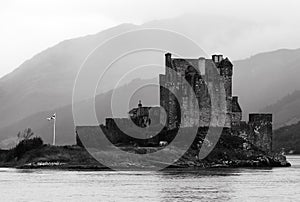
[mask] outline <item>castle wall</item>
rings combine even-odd
[[[249,123],[248,121],[249,128],[248,139],[251,143],[264,151],[268,152],[272,151],[272,114],[261,114],[258,113],[254,114],[249,114]]]

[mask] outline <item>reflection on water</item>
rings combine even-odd
[[[199,200],[208,201],[279,201],[294,201],[300,199],[300,156],[289,156],[288,158],[292,164],[291,168],[255,169],[214,169],[187,171],[172,170],[156,172],[120,171],[116,172],[112,171],[69,171],[47,170],[20,170],[4,168],[0,169],[0,177],[1,201],[82,201],[82,199],[89,201],[195,201]]]

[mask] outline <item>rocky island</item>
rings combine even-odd
[[[9,150],[0,150],[0,167],[11,167],[25,169],[45,168],[49,169],[92,170],[106,170],[110,169],[93,158],[91,154],[84,148],[78,145],[60,146],[55,146],[44,144],[40,140],[40,138],[34,138],[21,141],[16,147]],[[283,155],[275,153],[266,153],[255,147],[246,150],[239,146],[244,144],[244,139],[224,133],[219,140],[216,146],[210,154],[204,159],[200,160],[196,158],[198,149],[195,145],[192,145],[188,151],[177,161],[171,165],[167,165],[165,169],[192,169],[215,168],[225,167],[229,168],[240,167],[247,167],[251,168],[260,167],[288,167],[290,164]],[[119,147],[120,149],[138,154],[142,154],[151,151],[155,151],[161,148],[159,147],[120,146]],[[135,165],[134,163],[127,160],[120,163],[119,168],[125,170],[138,169],[140,165]]]

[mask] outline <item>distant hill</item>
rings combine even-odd
[[[300,91],[298,90],[291,93],[289,94],[278,101],[274,104],[268,106],[262,109],[262,111],[266,111],[271,112],[274,114],[274,121],[275,128],[278,128],[283,126],[290,125],[297,123],[300,121]]]
[[[295,153],[300,154],[300,122],[296,123],[298,124],[293,124],[289,126],[282,127],[274,131],[273,138],[273,147],[275,151],[281,151],[281,148],[284,148],[285,152],[293,151]]]
[[[233,85],[234,93],[240,97],[241,106],[245,113],[260,111],[263,112],[275,112],[274,109],[264,107],[274,104],[279,100],[296,90],[300,90],[300,81],[298,77],[300,70],[300,49],[292,50],[282,49],[266,53],[261,53],[244,60],[235,61],[233,62],[235,67],[234,72]],[[280,114],[275,114],[274,120],[281,120],[275,123],[275,127],[278,127],[277,124],[282,124],[289,121],[289,118],[277,117],[282,115]],[[289,114],[295,109],[289,109]]]
[[[29,60],[25,61],[22,65],[12,72],[0,79],[0,115],[6,114],[1,117],[0,128],[21,120],[35,113],[60,107],[71,103],[72,94],[75,78],[80,66],[89,53],[100,43],[105,40],[120,33],[134,28],[136,26],[129,24],[125,24],[106,30],[98,34],[64,41],[38,54]]]

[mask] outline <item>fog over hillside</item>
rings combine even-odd
[[[48,142],[47,136],[51,133],[48,122],[44,122],[44,117],[49,113],[58,112],[58,134],[60,130],[59,124],[67,120],[69,126],[61,134],[61,143],[72,143],[74,132],[72,122],[72,117],[70,105],[72,100],[72,91],[77,73],[82,63],[90,52],[97,46],[106,40],[112,37],[128,31],[143,28],[159,28],[169,30],[183,34],[197,43],[209,55],[216,53],[222,53],[234,63],[233,92],[240,97],[240,103],[245,113],[262,110],[267,106],[275,103],[288,94],[300,89],[298,77],[299,73],[300,49],[294,50],[283,49],[254,55],[264,49],[262,44],[271,43],[260,34],[262,30],[271,28],[265,24],[244,20],[214,16],[192,15],[184,15],[177,18],[152,21],[141,25],[123,24],[103,31],[93,35],[67,40],[45,50],[26,61],[14,71],[0,79],[0,114],[6,115],[1,117],[0,128],[0,139],[4,140],[16,136],[16,131],[22,130],[26,127],[31,127]],[[252,57],[241,59],[241,53],[247,53],[253,53]],[[113,84],[108,81],[105,85],[106,91],[112,88]],[[290,121],[291,116],[280,120],[280,124]],[[130,59],[126,64],[129,70],[134,67],[130,65]],[[145,95],[144,100],[151,100],[152,96]],[[164,66],[164,54],[159,61]],[[101,62],[99,60],[99,68],[103,68]],[[104,107],[97,103],[99,108]],[[129,85],[135,86],[134,82]],[[150,79],[146,77],[140,79]],[[105,92],[97,92],[100,94]]]

